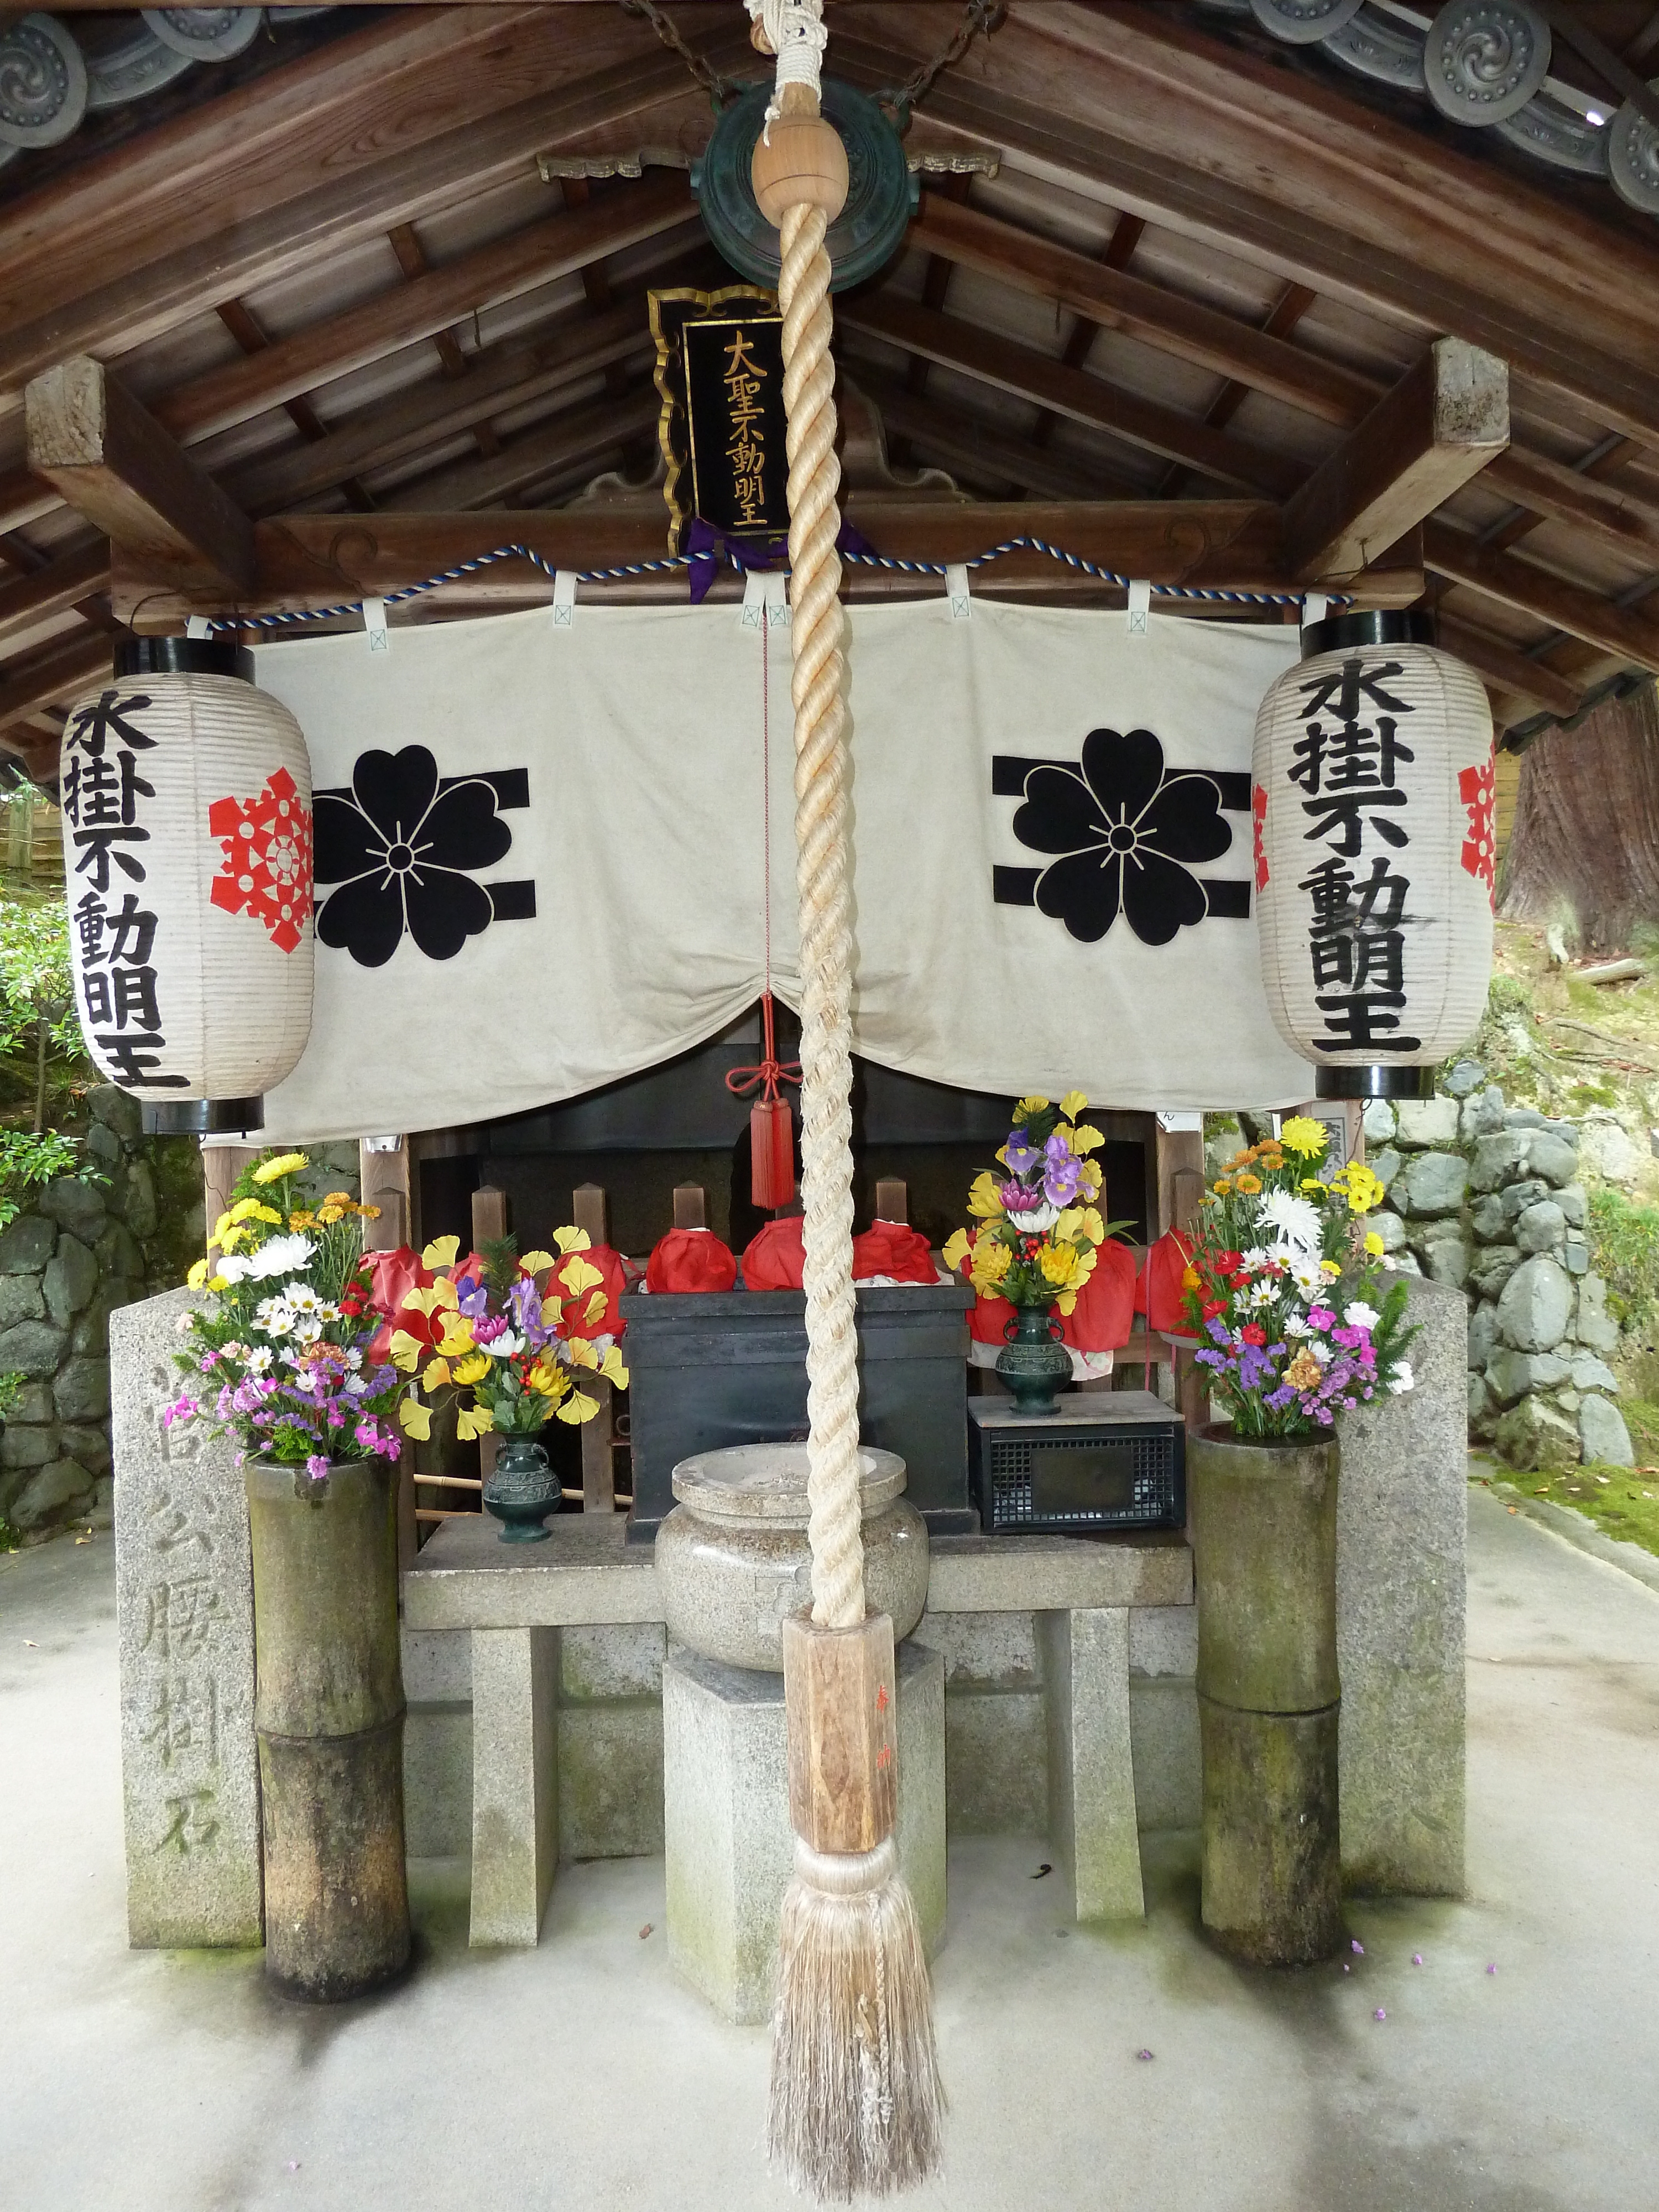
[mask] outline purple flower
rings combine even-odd
[[[1018,1177],[1026,1176],[1041,1164],[1043,1154],[1025,1139],[1023,1132],[1016,1131],[1011,1133],[1004,1151],[1005,1163],[1011,1173]]]
[[[217,1351],[210,1351],[203,1356],[199,1363],[200,1370],[204,1373],[210,1372],[217,1363],[221,1355]]]
[[[484,1346],[507,1332],[509,1326],[507,1319],[504,1316],[486,1315],[475,1321],[473,1333],[476,1343],[480,1346]]]
[[[1322,1307],[1310,1308],[1307,1317],[1310,1327],[1316,1331],[1322,1332],[1330,1329],[1336,1317],[1332,1310]]]
[[[198,1403],[186,1395],[181,1395],[179,1398],[164,1407],[161,1416],[165,1425],[169,1428],[176,1422],[198,1416],[201,1410]]]
[[[458,1309],[462,1315],[475,1320],[488,1313],[488,1291],[482,1281],[476,1281],[471,1277],[463,1276],[457,1281]]]
[[[325,1477],[330,1472],[330,1463],[326,1457],[314,1454],[308,1456],[306,1463],[307,1471],[315,1480]]]
[[[381,1443],[380,1431],[377,1424],[372,1418],[357,1422],[354,1432],[355,1439],[368,1450],[373,1452],[379,1450]]]

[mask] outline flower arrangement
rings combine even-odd
[[[995,1156],[1003,1174],[986,1170],[972,1184],[967,1206],[980,1224],[973,1232],[957,1231],[943,1248],[945,1263],[956,1271],[966,1262],[975,1291],[1023,1308],[1056,1308],[1068,1316],[1095,1267],[1097,1250],[1125,1223],[1105,1224],[1095,1203],[1102,1187],[1102,1169],[1090,1156],[1103,1142],[1100,1133],[1077,1119],[1088,1107],[1085,1094],[1073,1090],[1056,1105],[1042,1097],[1023,1097],[1015,1106],[1009,1138]]]
[[[520,1257],[511,1237],[490,1243],[485,1254],[459,1258],[459,1240],[452,1236],[430,1243],[418,1258],[407,1249],[387,1257],[385,1278],[398,1285],[386,1302],[386,1348],[395,1367],[407,1376],[419,1371],[419,1389],[399,1401],[397,1417],[405,1433],[420,1441],[429,1437],[434,1411],[458,1400],[457,1434],[464,1440],[489,1433],[533,1434],[552,1417],[574,1425],[593,1418],[599,1401],[580,1387],[579,1377],[589,1372],[625,1389],[629,1376],[613,1334],[603,1326],[616,1310],[604,1270],[585,1255],[592,1249],[586,1231],[566,1226],[555,1233],[557,1255],[538,1249]]]
[[[245,1171],[186,1282],[215,1296],[212,1306],[183,1314],[179,1328],[190,1345],[174,1357],[191,1382],[162,1413],[167,1425],[197,1419],[237,1437],[240,1461],[254,1455],[303,1467],[313,1479],[325,1476],[331,1462],[400,1455],[390,1410],[404,1385],[396,1368],[373,1355],[380,1319],[370,1304],[370,1271],[362,1255],[362,1223],[378,1213],[337,1190],[307,1204],[295,1181],[310,1165],[305,1154],[267,1154]]]
[[[1200,1210],[1193,1259],[1182,1279],[1189,1316],[1206,1345],[1196,1353],[1240,1437],[1288,1436],[1329,1429],[1339,1413],[1413,1387],[1412,1370],[1403,1353],[1415,1331],[1404,1326],[1406,1285],[1397,1279],[1382,1294],[1383,1244],[1364,1220],[1382,1197],[1383,1186],[1368,1167],[1358,1161],[1326,1177],[1319,1170],[1329,1139],[1323,1125],[1307,1115],[1286,1119],[1279,1137],[1237,1153],[1208,1191]]]

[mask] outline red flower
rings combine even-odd
[[[1238,1290],[1247,1286],[1249,1279],[1246,1273],[1241,1271],[1226,1276],[1225,1279],[1230,1288]]]
[[[1265,1328],[1260,1323],[1252,1323],[1245,1326],[1241,1332],[1241,1341],[1249,1345],[1259,1346],[1265,1345],[1267,1339]]]
[[[1243,1256],[1240,1251],[1226,1249],[1213,1255],[1213,1264],[1218,1272],[1224,1274],[1240,1268]]]
[[[1204,1300],[1201,1309],[1202,1318],[1207,1322],[1221,1313],[1224,1310],[1225,1301],[1218,1297]]]

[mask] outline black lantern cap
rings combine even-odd
[[[161,674],[208,674],[234,678],[252,684],[255,679],[252,652],[228,640],[128,635],[116,642],[113,671],[118,679]]]
[[[145,1135],[225,1135],[245,1134],[262,1131],[264,1123],[263,1096],[236,1098],[141,1102],[142,1126]]]
[[[1434,1066],[1370,1064],[1357,1066],[1320,1066],[1316,1072],[1316,1097],[1323,1099],[1429,1099],[1434,1096]]]
[[[1358,647],[1410,644],[1434,645],[1435,629],[1431,616],[1413,610],[1392,609],[1346,612],[1304,627],[1301,632],[1302,659],[1330,651]]]

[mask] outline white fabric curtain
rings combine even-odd
[[[788,629],[746,628],[734,608],[578,608],[567,628],[545,611],[395,631],[384,654],[356,635],[284,641],[258,653],[258,681],[295,713],[311,749],[319,869],[314,1017],[305,1056],[266,1103],[272,1136],[305,1141],[469,1123],[552,1103],[647,1067],[712,1036],[750,1005],[763,987],[764,942],[763,653],[770,666],[772,957],[775,987],[787,1002],[797,995]],[[891,1067],[963,1087],[1012,1093],[1082,1087],[1102,1108],[1272,1107],[1307,1097],[1311,1079],[1273,1029],[1260,975],[1252,904],[1249,765],[1256,705],[1297,649],[1295,631],[1160,618],[1133,638],[1121,615],[975,605],[965,622],[939,600],[854,611],[851,625],[855,1048]]]

